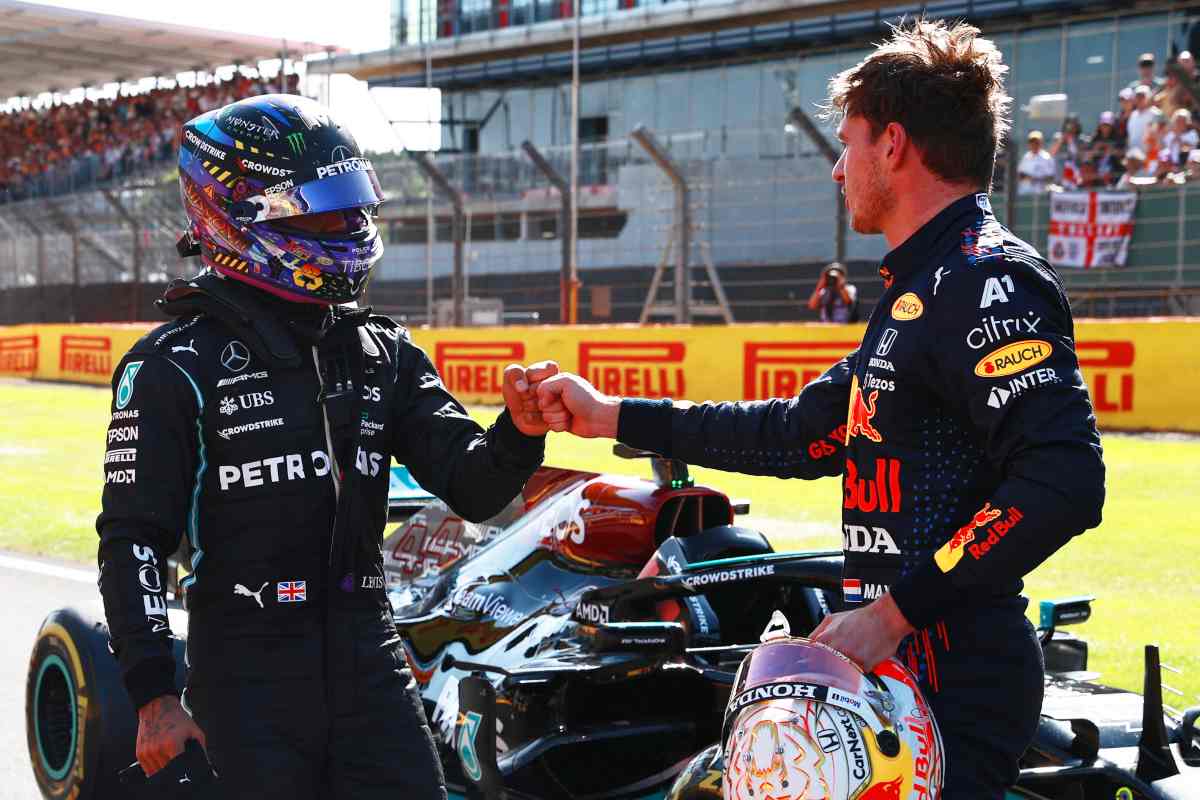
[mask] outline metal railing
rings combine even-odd
[[[687,242],[685,261],[701,304],[716,295],[709,275],[719,271],[738,319],[808,319],[804,303],[822,266],[837,257],[839,191],[830,179],[829,161],[806,135],[781,131],[725,129],[654,135],[686,185],[687,214],[677,209],[678,185],[630,138],[582,146],[579,263],[586,284],[611,286],[612,319],[638,319],[656,266],[680,264],[679,242]],[[461,265],[460,292],[465,296],[502,295],[506,312],[538,312],[547,322],[557,319],[559,279],[564,257],[561,192],[525,151],[499,154],[434,156],[429,161],[461,199],[461,223],[456,225],[447,192],[433,192],[434,235],[429,243],[426,215],[431,182],[411,157],[374,157],[377,172],[388,199],[378,220],[388,245],[372,284],[372,300],[416,322],[425,322],[429,307],[424,286],[450,298],[457,249]],[[184,224],[176,179],[165,170],[155,178],[128,180],[109,188],[0,204],[0,324],[27,320],[152,318],[153,284],[196,272],[197,260],[180,261],[173,245]],[[1200,188],[1188,184],[1143,190],[1126,268],[1060,271],[1081,315],[1197,313],[1200,261],[1191,255],[1200,240]],[[994,206],[1017,234],[1045,250],[1050,204],[1045,196],[1006,197],[997,191]],[[872,264],[885,253],[882,237],[846,236],[843,255],[865,301],[878,294]],[[537,147],[547,166],[560,175],[568,173],[569,147]],[[668,296],[675,287],[670,279],[661,288]]]

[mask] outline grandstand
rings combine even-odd
[[[968,0],[921,4],[763,0],[673,0],[663,3],[581,1],[579,258],[581,322],[633,322],[643,317],[655,275],[663,271],[662,297],[670,291],[670,268],[685,255],[697,302],[715,305],[721,287],[736,321],[812,320],[805,302],[823,265],[835,259],[847,263],[866,313],[881,289],[873,271],[884,241],[840,232],[839,196],[829,178],[829,126],[815,114],[829,76],[857,60],[894,19],[918,12],[971,19],[998,43],[1010,68],[1010,90],[1015,98],[1014,142],[1038,127],[1050,137],[1063,121],[1031,99],[1060,94],[1090,133],[1103,110],[1118,110],[1118,92],[1139,77],[1139,56],[1155,54],[1160,76],[1184,50],[1200,50],[1200,2],[1111,3],[1076,0]],[[559,320],[558,272],[566,254],[559,193],[521,145],[527,141],[560,176],[569,174],[572,4],[539,0],[462,1],[398,0],[392,4],[392,47],[307,63],[307,74],[350,73],[378,87],[433,87],[441,89],[441,150],[428,161],[460,199],[461,221],[455,224],[454,205],[411,157],[375,156],[375,165],[389,200],[382,212],[389,246],[369,292],[372,303],[416,325],[428,321],[427,280],[437,298],[449,298],[456,251],[462,253],[467,295],[501,302],[508,319]],[[0,211],[0,322],[153,318],[149,304],[160,283],[191,268],[172,248],[182,220],[170,159],[179,122],[193,111],[268,87],[255,77],[229,83],[208,82],[198,91],[126,99],[113,118],[134,123],[130,146],[114,157],[104,145],[67,169],[33,144],[17,155],[44,172],[19,184],[10,178]],[[279,55],[280,41],[71,12],[0,0],[0,10],[20,8],[0,21],[0,60],[9,91],[25,93],[137,75],[172,75],[200,64],[245,63]],[[1062,271],[1080,315],[1196,314],[1200,309],[1200,266],[1189,253],[1200,238],[1200,207],[1189,168],[1141,191],[1127,267]],[[994,205],[1016,231],[1045,249],[1050,204],[1045,194],[1019,194],[1016,152],[998,165]],[[31,47],[64,54],[36,73],[23,71]],[[53,137],[57,108],[20,111]],[[634,133],[640,127],[662,146],[669,167],[656,160]],[[682,177],[687,201],[680,214],[672,171]],[[71,51],[93,53],[87,73],[71,61]],[[330,49],[323,45],[292,46],[296,56]],[[0,149],[12,145],[2,132],[13,115],[0,114]],[[1075,165],[1059,157],[1057,181]]]
[[[0,98],[11,98],[0,114],[0,324],[25,321],[153,319],[150,303],[158,289],[143,284],[160,283],[185,271],[173,248],[183,220],[174,173],[180,124],[193,115],[244,96],[271,91],[297,91],[298,75],[284,71],[288,59],[340,50],[331,45],[183,26],[5,0],[0,0]],[[86,101],[69,104],[60,101],[60,95],[85,86]],[[276,75],[258,73],[257,64],[281,58]],[[96,88],[120,83],[119,96],[106,98]],[[219,67],[231,75],[226,81],[215,78]],[[154,88],[138,88],[150,78]],[[178,82],[184,72],[191,81]]]

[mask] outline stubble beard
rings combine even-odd
[[[850,226],[855,232],[863,234],[878,234],[883,232],[883,221],[895,205],[895,200],[888,181],[879,165],[872,163],[870,171],[866,175],[862,186],[856,194],[856,202],[851,214]]]

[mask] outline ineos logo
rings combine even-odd
[[[250,354],[247,347],[238,340],[231,340],[221,353],[221,363],[228,370],[232,372],[239,372],[247,367],[250,361]]]

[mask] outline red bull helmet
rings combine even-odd
[[[782,636],[760,644],[740,665],[728,703],[723,728],[724,769],[722,787],[725,800],[801,800],[812,797],[834,800],[931,800],[939,795],[943,776],[943,747],[937,725],[913,675],[893,657],[868,674],[838,651],[807,639]]]

